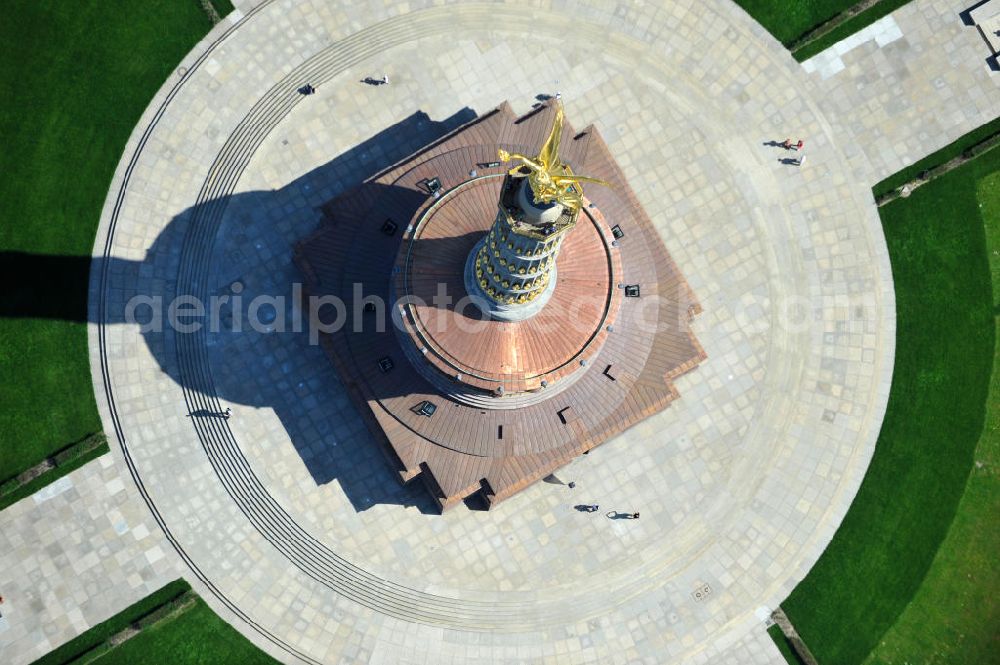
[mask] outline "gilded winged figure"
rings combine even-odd
[[[505,162],[515,159],[520,160],[520,164],[508,172],[515,177],[527,177],[532,190],[534,202],[538,204],[555,202],[573,210],[579,210],[582,206],[583,182],[591,182],[608,186],[607,182],[599,179],[585,176],[575,175],[569,166],[561,162],[558,155],[563,126],[564,112],[561,102],[559,102],[550,134],[536,157],[532,158],[518,153],[510,153],[502,149],[498,150],[499,158]],[[523,168],[528,168],[528,173],[524,173]]]

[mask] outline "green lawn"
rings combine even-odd
[[[886,194],[917,178],[921,172],[945,163],[957,156],[962,152],[975,146],[980,143],[1000,134],[1000,116],[966,134],[947,146],[925,157],[878,183],[873,188],[873,192],[876,197]]]
[[[767,632],[787,663],[790,665],[803,665],[803,661],[799,657],[790,642],[786,639],[779,626],[776,624],[768,628]]]
[[[101,429],[92,390],[85,329],[87,261],[109,183],[129,135],[146,105],[181,59],[212,26],[197,0],[132,0],[67,2],[63,0],[8,0],[0,26],[0,132],[5,141],[0,156],[0,261],[4,264],[5,285],[0,299],[0,482],[37,463],[62,447]],[[52,319],[37,314],[39,292],[63,294]],[[67,257],[40,261],[31,256]]]
[[[1000,530],[997,526],[1000,515],[1000,362],[1000,347],[994,347],[993,371],[987,403],[986,422],[975,451],[976,463],[967,481],[955,519],[927,575],[912,601],[866,661],[866,665],[903,665],[910,663],[950,665],[955,663],[1000,664],[1000,604],[996,599],[1000,584],[1000,569],[996,562],[1000,547]],[[986,239],[993,284],[994,330],[1000,336],[1000,258],[1000,154],[1000,150],[993,149],[994,159],[970,170],[966,177],[977,182],[976,193],[986,231]]]
[[[995,209],[995,200],[981,209],[976,191],[985,177],[1000,171],[1000,150],[993,150],[916,190],[909,199],[900,199],[880,208],[891,260],[897,301],[897,347],[889,404],[872,463],[845,520],[816,566],[782,606],[822,665],[854,665],[865,660],[915,597],[954,519],[957,529],[993,527],[992,539],[985,534],[970,541],[953,540],[941,553],[969,569],[996,567],[993,560],[983,564],[991,543],[996,554],[996,499],[967,493],[962,515],[955,517],[984,427],[984,412],[994,359],[995,313],[982,212]],[[988,606],[949,617],[955,605],[932,606],[918,601],[919,624],[899,625],[893,632],[897,653],[907,652],[911,663],[931,662],[925,647],[944,648],[952,629],[976,636],[968,647],[988,650],[985,636],[996,630],[996,606]],[[959,581],[960,571],[938,561],[936,593],[944,593]],[[933,662],[992,662],[963,658]],[[996,593],[995,577],[983,593]],[[997,217],[989,222],[995,234]]]
[[[828,32],[793,51],[793,55],[799,62],[811,57],[864,28],[910,2],[910,0],[880,0],[876,5],[840,24]]]
[[[857,0],[736,0],[737,3],[751,15],[777,39],[787,45],[814,27],[856,4]]]
[[[734,0],[786,46],[790,47],[808,32],[857,4],[859,0]],[[829,47],[906,4],[910,0],[880,0],[876,5],[841,24],[811,42],[796,49],[793,54],[797,60],[804,60]]]
[[[173,665],[272,664],[278,662],[261,651],[211,610],[201,598],[196,598],[194,606],[180,614],[154,624],[123,644],[102,654],[95,662],[99,665],[134,665],[138,663],[160,663]]]
[[[105,665],[112,663],[166,663],[182,665],[236,663],[245,664],[269,664],[277,662],[258,649],[238,632],[219,618],[192,590],[185,580],[176,580],[37,660],[34,665],[64,665],[68,663],[96,662]],[[140,632],[120,645],[111,647],[109,639],[130,627],[141,626]]]
[[[190,585],[181,578],[168,584],[114,616],[90,629],[35,661],[34,665],[61,665],[79,658],[83,655],[98,648],[113,635],[127,628],[130,624],[134,624],[166,604],[172,602],[191,591]]]

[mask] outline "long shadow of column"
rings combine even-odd
[[[402,486],[364,426],[332,367],[319,347],[310,343],[307,326],[295,331],[290,324],[296,312],[293,284],[303,281],[292,263],[292,246],[317,226],[324,212],[320,205],[476,117],[468,107],[440,122],[419,111],[277,190],[241,192],[189,208],[170,220],[141,260],[42,255],[20,252],[0,252],[0,260],[10,278],[0,301],[0,317],[50,319],[136,326],[161,369],[185,389],[215,397],[223,403],[272,409],[317,485],[337,480],[357,511],[381,502],[418,507],[422,512],[437,514],[437,508],[423,489]],[[218,228],[202,240],[210,244],[207,283],[199,285],[200,293],[178,293],[178,283],[195,234],[202,232],[203,207],[224,208]],[[180,296],[194,296],[205,301],[204,326],[195,333],[170,328],[168,307]],[[87,303],[88,275],[104,276],[103,308]],[[192,409],[192,419],[217,416],[203,409]],[[218,306],[217,326],[213,326],[212,296],[223,302]],[[153,326],[156,307],[164,325]]]

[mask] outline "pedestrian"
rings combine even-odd
[[[782,143],[782,147],[788,150],[792,149],[792,143],[790,138],[786,138]]]
[[[796,151],[801,151],[804,145],[804,141],[800,138],[795,146]]]
[[[231,414],[231,409],[232,408],[228,407],[224,410],[223,415],[223,417],[227,420],[230,418]]]
[[[588,513],[589,512],[596,512],[600,509],[598,504],[592,504],[587,506]]]
[[[640,515],[640,513],[639,512],[635,512],[630,515],[630,519],[639,519]]]
[[[557,91],[556,92],[555,97],[557,100],[561,100],[561,92]]]
[[[806,159],[806,156],[804,154],[797,160],[796,164],[800,167],[803,166]]]
[[[389,78],[387,74],[383,74],[383,76],[381,80],[382,84],[385,85],[389,84]]]
[[[571,489],[575,488],[575,482],[572,481],[568,483],[568,487]]]

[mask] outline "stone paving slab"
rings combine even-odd
[[[876,47],[881,48],[902,38],[903,34],[892,15],[890,14],[839,42],[822,52],[802,63],[803,70],[809,73],[816,72],[825,80],[844,70],[845,66],[841,56],[871,41]]]
[[[853,163],[874,184],[1000,115],[1000,72],[992,70],[986,60],[990,54],[975,26],[964,24],[960,15],[972,4],[963,0],[913,0],[886,18],[893,26],[884,28],[880,34],[891,34],[891,39],[865,40],[852,36],[802,64],[804,69],[819,81],[823,93],[817,101],[826,117],[841,128],[837,133],[845,138],[843,148]]]
[[[184,574],[179,557],[163,536],[145,505],[139,500],[129,478],[123,476],[108,453],[0,512],[0,593],[4,598],[0,628],[0,652],[11,665],[30,662]]]

